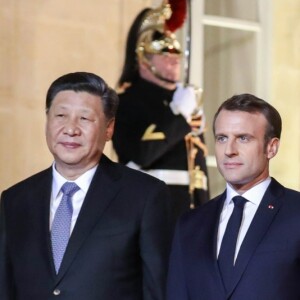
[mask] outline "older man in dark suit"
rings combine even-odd
[[[46,137],[48,146],[54,157],[54,163],[51,167],[17,184],[3,192],[1,202],[0,253],[0,300],[42,300],[51,299],[74,300],[126,300],[137,300],[164,299],[168,251],[170,235],[169,226],[168,191],[164,183],[150,176],[112,162],[102,152],[106,141],[110,140],[113,134],[115,115],[118,104],[118,96],[100,77],[90,73],[78,72],[65,75],[54,81],[48,91],[46,102],[47,121],[46,128]]]
[[[266,102],[250,94],[235,95],[223,103],[217,112],[214,121],[215,151],[219,170],[227,182],[226,191],[200,208],[182,217],[177,226],[170,263],[170,270],[168,284],[168,300],[221,300],[225,299],[238,300],[295,300],[300,298],[300,193],[284,187],[269,175],[269,161],[277,154],[281,132],[281,118],[276,109]]]

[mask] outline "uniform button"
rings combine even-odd
[[[60,295],[61,291],[59,289],[55,289],[53,292],[54,295],[56,296]]]

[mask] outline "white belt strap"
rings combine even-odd
[[[189,175],[188,171],[180,170],[172,170],[158,169],[142,170],[138,165],[131,161],[126,165],[129,167],[133,169],[141,171],[157,178],[163,181],[167,184],[172,185],[189,185]]]

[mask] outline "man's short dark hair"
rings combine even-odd
[[[52,102],[55,97],[59,92],[69,90],[77,92],[86,92],[100,97],[103,105],[104,114],[108,120],[115,117],[118,106],[119,100],[118,96],[114,90],[108,86],[108,84],[100,77],[92,73],[84,72],[77,72],[64,75],[55,80],[51,85],[48,90],[46,98],[46,112],[48,112],[51,106]]]
[[[271,139],[275,137],[280,139],[282,127],[282,121],[279,112],[271,105],[267,102],[251,94],[243,94],[235,95],[223,102],[217,111],[214,117],[213,124],[213,131],[215,135],[215,123],[217,118],[219,114],[222,110],[233,111],[241,111],[251,113],[260,113],[264,115],[267,121],[267,126],[265,134],[265,141],[267,142]]]

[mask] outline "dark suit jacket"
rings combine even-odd
[[[220,300],[224,299],[241,300],[286,300],[300,299],[300,193],[283,187],[273,179],[264,196],[241,246],[236,263],[232,289],[226,294],[218,267],[216,256],[216,244],[219,219],[226,193],[212,200],[203,206],[183,216],[177,225],[170,262],[168,284],[168,300]]]
[[[112,162],[103,155],[85,199],[67,248],[59,273],[55,274],[51,248],[49,225],[49,213],[52,177],[51,167],[31,177],[3,192],[1,205],[0,256],[0,300],[39,300],[55,299],[70,300],[126,300],[149,300],[164,299],[170,233],[168,219],[168,191],[164,183],[154,178]],[[53,294],[55,290],[60,293],[59,298]]]

